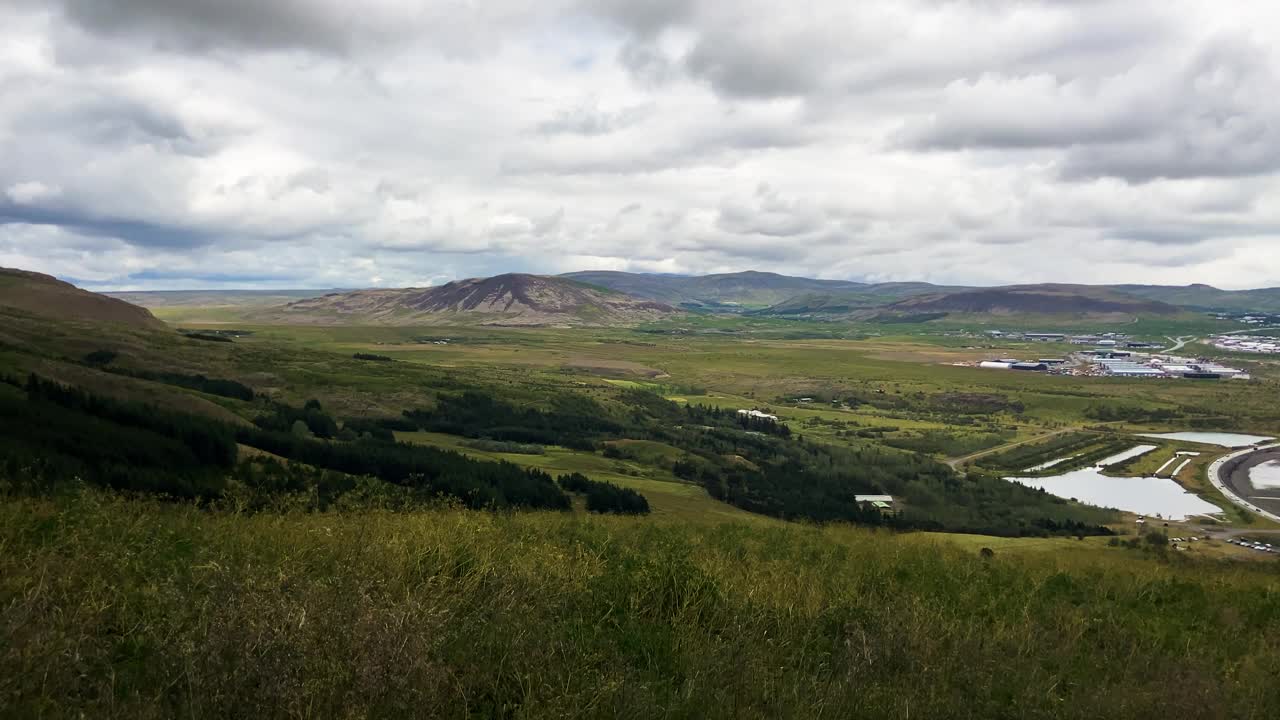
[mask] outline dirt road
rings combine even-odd
[[[992,448],[968,455],[949,459],[945,462],[954,469],[958,469],[962,465],[980,458],[1041,440],[1045,440],[1065,433],[1077,430],[1077,428],[1064,428],[1055,431],[1023,440]]]

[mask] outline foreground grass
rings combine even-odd
[[[1188,717],[1273,717],[1280,704],[1280,578],[1274,567],[1168,563],[1125,550],[1022,554],[1001,547],[986,561],[972,548],[846,528],[756,527],[552,514],[497,515],[462,511],[245,516],[88,494],[73,499],[0,502],[0,717],[907,717],[1134,717],[1152,712]]]

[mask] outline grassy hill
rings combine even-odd
[[[995,288],[984,288],[912,297],[885,307],[886,312],[941,312],[962,314],[1111,316],[1116,315],[1135,317],[1142,315],[1168,316],[1178,314],[1180,309],[1169,304],[1137,298],[1105,288],[1070,285],[1029,285]]]
[[[0,268],[0,313],[14,313],[42,318],[74,320],[160,330],[167,327],[147,310],[121,300],[86,291],[47,275],[16,269]]]
[[[849,528],[592,518],[562,513],[491,514],[445,509],[419,512],[245,513],[92,495],[58,500],[9,500],[0,504],[0,714],[15,717],[454,717],[929,718],[1272,717],[1280,706],[1279,576],[1272,565],[1189,561],[1168,551],[1112,548],[1098,541],[1011,541],[877,533]]]
[[[920,284],[872,285],[862,290],[799,296],[762,311],[762,315],[799,316],[879,322],[928,322],[936,320],[962,321],[1027,318],[1128,323],[1142,317],[1171,318],[1190,313],[1183,309],[1169,304],[1130,295],[1106,287],[1050,284],[986,288],[942,288]]]
[[[1205,284],[1196,284],[1183,287],[1140,285],[1115,285],[1116,290],[1135,296],[1192,309],[1217,311],[1264,312],[1280,313],[1280,288],[1270,288],[1234,291],[1222,290]]]
[[[825,316],[847,314],[862,310],[890,305],[901,300],[921,295],[935,295],[951,288],[922,283],[887,283],[865,286],[860,288],[798,295],[759,311],[758,314],[782,316],[812,315]]]
[[[310,323],[351,322],[405,324],[462,323],[486,325],[535,326],[548,325],[624,325],[661,319],[678,313],[675,308],[659,302],[636,298],[607,288],[568,278],[518,274],[506,274],[492,277],[462,280],[431,288],[374,289],[328,294],[320,297],[295,301],[277,309],[265,310],[252,316],[261,320]]]
[[[752,271],[701,276],[678,276],[602,271],[569,273],[563,276],[602,286],[639,297],[649,298],[672,304],[726,310],[763,307],[776,304],[804,293],[840,291],[861,288],[864,284],[850,281],[824,280],[785,276],[774,273]]]

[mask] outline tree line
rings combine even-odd
[[[344,442],[322,438],[319,433],[304,436],[282,428],[285,423],[308,422],[327,435],[336,424],[316,400],[299,409],[275,403],[260,424],[233,428],[217,420],[163,410],[148,404],[105,397],[33,375],[24,382],[4,377],[4,382],[16,391],[0,392],[0,448],[5,462],[0,468],[10,486],[23,491],[47,492],[78,481],[120,490],[154,493],[181,499],[214,500],[236,487],[248,488],[255,497],[277,493],[313,492],[322,508],[367,478],[400,488],[391,495],[424,503],[448,496],[471,508],[535,508],[565,510],[572,507],[568,496],[548,473],[507,463],[477,460],[454,451],[367,438]],[[618,512],[638,505],[630,490],[613,497],[604,485],[591,491],[600,497],[587,508],[597,512]],[[237,463],[237,442],[288,459],[291,470],[264,460]]]

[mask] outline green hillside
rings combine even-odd
[[[804,293],[841,291],[860,288],[865,284],[847,281],[825,280],[784,276],[775,273],[752,271],[701,276],[676,276],[602,271],[569,273],[564,276],[609,288],[638,297],[648,298],[674,304],[724,310],[736,310],[774,305]]]
[[[1280,706],[1277,572],[1274,567],[1179,561],[1157,546],[1129,551],[1071,539],[1037,547],[983,540],[970,544],[839,528],[676,523],[552,514],[495,515],[463,511],[245,514],[91,495],[68,501],[10,500],[0,505],[0,613],[0,708],[10,717],[637,717],[982,717],[1268,717]]]
[[[1142,531],[1129,514],[1086,505],[1002,480],[1003,470],[1041,462],[1066,449],[1131,447],[1135,431],[1192,427],[1280,433],[1274,397],[1279,369],[1258,364],[1256,380],[1228,385],[1166,384],[981,371],[953,364],[994,353],[1042,350],[1044,343],[972,348],[973,338],[924,333],[839,339],[807,335],[817,323],[726,314],[707,333],[646,327],[434,327],[382,325],[205,324],[189,331],[26,314],[0,306],[0,638],[0,717],[752,717],[1132,717],[1157,713],[1213,717],[1270,717],[1280,706],[1280,596],[1276,558],[1225,543],[1226,532],[1274,538],[1275,527],[1238,509]],[[491,303],[465,286],[423,302]],[[868,507],[857,494],[893,495],[889,512]],[[1187,488],[1226,504],[1201,477]],[[1169,536],[1203,536],[1188,549],[1173,548]]]
[[[1119,285],[1116,289],[1131,295],[1198,310],[1280,313],[1280,288],[1270,288],[1234,291],[1223,290],[1210,286],[1201,284],[1182,287],[1139,285]]]

